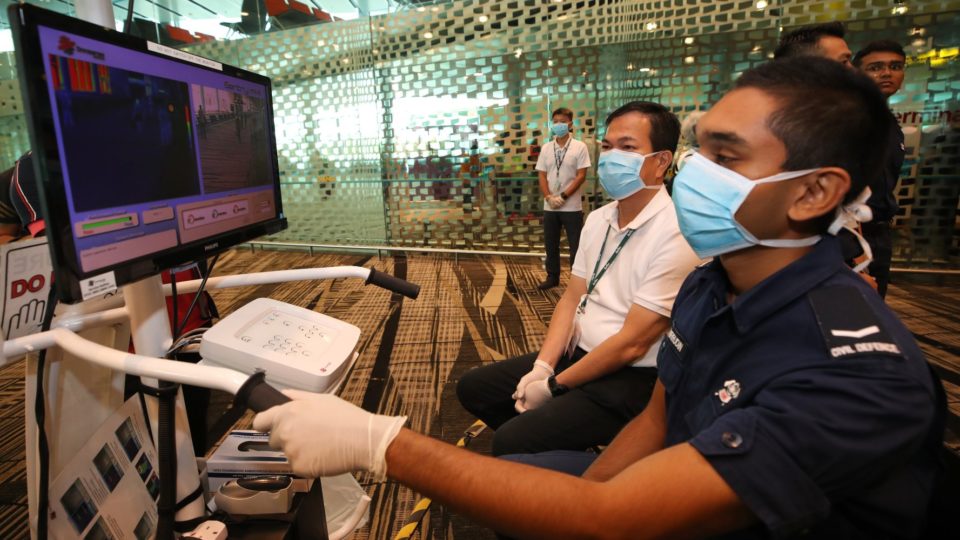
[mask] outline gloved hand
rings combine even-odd
[[[547,379],[541,379],[528,384],[524,390],[524,394],[522,398],[517,400],[515,404],[515,409],[520,413],[539,408],[552,399],[552,394],[549,388]]]
[[[541,360],[537,359],[534,363],[531,371],[522,377],[519,381],[515,391],[511,397],[516,400],[524,399],[524,390],[527,385],[535,381],[544,380],[555,374],[553,367]]]
[[[560,195],[557,194],[546,197],[547,201],[551,208],[556,209],[562,207],[565,201]]]
[[[283,393],[294,400],[260,413],[254,418],[253,426],[257,431],[270,432],[270,447],[284,451],[295,474],[307,477],[323,477],[361,470],[373,473],[378,482],[385,479],[387,470],[385,452],[406,421],[406,417],[394,417],[372,414],[331,394],[318,394],[296,390],[287,390]]]

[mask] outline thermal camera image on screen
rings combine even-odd
[[[191,114],[188,85],[182,82],[50,54],[52,80],[66,156],[66,166],[70,179],[75,210],[80,212],[194,195],[200,193],[193,138],[193,118]],[[104,156],[104,148],[110,149],[108,156]]]
[[[204,193],[213,193],[249,187],[272,184],[272,171],[267,140],[265,103],[263,99],[221,89],[198,85],[191,85],[194,108],[193,113],[198,136]]]

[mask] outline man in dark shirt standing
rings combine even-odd
[[[892,122],[881,177],[871,183],[872,193],[867,203],[871,208],[873,215],[872,221],[862,224],[863,235],[869,244],[873,253],[873,261],[869,267],[869,272],[877,282],[878,292],[884,298],[889,280],[892,252],[891,224],[897,212],[898,208],[895,192],[904,158],[904,136],[902,130],[897,122]],[[856,54],[852,61],[854,65],[876,82],[882,94],[888,99],[899,90],[904,80],[905,54],[901,46],[894,41],[876,41],[870,43]]]

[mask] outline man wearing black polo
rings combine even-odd
[[[873,220],[862,224],[862,233],[872,249],[873,260],[869,267],[869,272],[876,280],[878,293],[884,298],[889,281],[892,252],[891,224],[898,210],[898,206],[895,192],[905,155],[904,138],[902,130],[897,122],[892,122],[881,177],[871,183],[872,194],[867,202],[873,212]],[[900,89],[903,82],[906,56],[901,46],[894,41],[876,41],[870,43],[856,54],[853,59],[853,65],[876,82],[881,92],[888,99]]]

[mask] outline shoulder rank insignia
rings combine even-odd
[[[901,356],[901,351],[889,332],[883,326],[879,318],[860,290],[845,285],[818,289],[809,294],[809,299],[814,311],[829,354],[834,358],[841,358],[853,356],[883,354]]]

